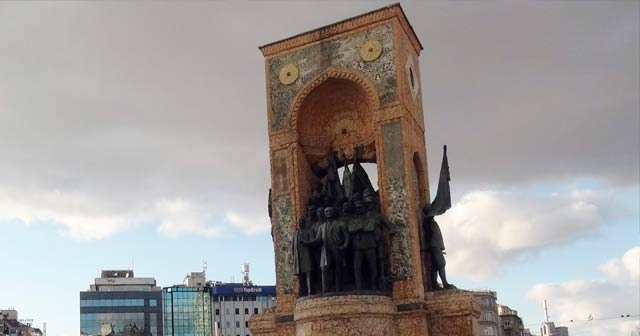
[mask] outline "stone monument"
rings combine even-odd
[[[473,296],[448,284],[444,275],[444,259],[434,258],[432,251],[441,252],[444,246],[430,246],[429,242],[443,240],[433,217],[447,210],[438,199],[450,195],[441,196],[440,183],[435,202],[430,204],[419,64],[422,46],[400,6],[396,4],[260,47],[265,59],[268,124],[272,181],[268,200],[275,254],[277,309],[253,317],[249,324],[254,336],[384,335],[389,336],[429,335],[475,335],[478,331],[479,306]],[[374,185],[363,166],[364,163],[375,164],[378,184]],[[434,281],[434,270],[443,280],[442,291]]]

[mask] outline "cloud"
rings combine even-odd
[[[4,222],[20,221],[28,225],[46,222],[53,222],[65,228],[64,234],[74,239],[85,240],[103,239],[133,227],[143,225],[156,225],[158,233],[171,237],[193,234],[212,238],[220,236],[233,229],[249,235],[268,231],[268,219],[260,221],[261,214],[253,215],[248,211],[242,216],[237,215],[232,211],[228,211],[224,219],[220,219],[213,215],[217,210],[215,206],[193,202],[184,198],[164,199],[148,203],[140,203],[127,206],[106,203],[81,193],[67,193],[59,191],[37,192],[8,191],[4,190],[0,192],[0,217]]]
[[[600,266],[599,270],[606,274],[611,279],[621,282],[640,282],[640,246],[637,246],[627,251],[621,258],[615,258],[608,261]]]
[[[157,205],[157,209],[159,213],[159,219],[160,223],[157,229],[160,233],[171,236],[176,236],[182,234],[198,234],[207,237],[219,237],[225,230],[219,226],[208,224],[209,220],[205,209],[200,208],[183,199],[176,199],[174,200],[162,200]]]
[[[607,278],[603,280],[575,280],[558,283],[544,283],[533,286],[527,294],[528,298],[537,302],[541,302],[546,299],[549,303],[551,320],[562,321],[561,325],[568,325],[571,333],[597,336],[614,335],[625,336],[639,326],[638,316],[640,312],[640,279],[637,274],[640,266],[640,246],[636,246],[627,251],[621,258],[614,258],[602,264],[599,268]],[[594,321],[585,321],[589,316],[593,317]],[[629,314],[629,318],[620,316]],[[576,321],[573,325],[570,320]]]
[[[575,190],[570,192],[541,195],[524,192],[477,191],[466,194],[447,212],[438,219],[448,250],[447,260],[449,272],[454,275],[479,280],[486,279],[497,276],[502,268],[517,258],[527,253],[547,246],[560,244],[575,240],[596,233],[599,226],[603,224],[603,208],[609,206],[606,201],[606,193],[589,190]]]
[[[130,213],[110,213],[99,208],[89,196],[78,193],[72,194],[59,191],[39,192],[22,192],[1,190],[0,195],[0,217],[4,220],[17,220],[29,224],[49,221],[66,226],[66,235],[76,239],[100,239],[118,232],[130,226],[134,219]]]
[[[0,221],[16,218],[24,221],[51,220],[66,226],[68,235],[98,240],[155,217],[162,234],[201,234],[214,237],[208,213],[223,213],[226,229],[252,233],[267,231],[266,196],[270,181],[263,58],[256,46],[382,6],[378,3],[305,3],[277,6],[257,2],[233,4],[207,2],[182,5],[167,3],[159,5],[93,3],[89,4],[25,6],[18,3],[1,3],[0,16],[0,196],[7,200]],[[638,186],[639,103],[637,2],[607,4],[507,3],[452,5],[448,3],[410,2],[402,4],[419,37],[428,47],[420,61],[429,158],[439,158],[441,144],[448,144],[453,179],[471,190],[512,188],[535,183],[566,183],[579,178]],[[579,221],[582,234],[596,220],[588,202],[561,213]],[[256,29],[264,17],[280,17],[286,12],[312,12],[316,15],[289,15],[286,21]],[[496,251],[518,251],[528,248],[522,238],[510,243],[501,237]],[[513,227],[528,226],[520,213],[503,220],[519,221]],[[51,204],[46,199],[58,189],[63,199]],[[187,202],[177,213],[166,203]],[[500,235],[515,235],[508,225],[501,225]],[[572,237],[547,235],[552,241],[572,238]],[[181,215],[190,224],[180,228]]]
[[[269,218],[261,215],[240,215],[237,213],[232,211],[226,212],[226,219],[233,225],[239,229],[243,232],[247,234],[253,234],[267,232],[270,228],[271,224]]]

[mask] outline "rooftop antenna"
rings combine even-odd
[[[545,318],[545,322],[548,323],[549,321],[549,319],[548,310],[546,298],[543,302],[544,312]]]
[[[243,278],[242,282],[243,286],[250,286],[252,285],[252,281],[250,280],[249,275],[250,270],[249,263],[246,262],[242,264],[241,271],[242,276],[243,275],[242,280]]]
[[[202,265],[203,273],[206,273],[207,266],[207,262],[204,258],[202,261]]]

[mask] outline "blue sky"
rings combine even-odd
[[[250,262],[254,282],[273,285],[275,275],[265,196],[270,185],[263,58],[257,46],[387,5],[380,1],[318,2],[100,2],[0,2],[0,250],[4,252],[0,280],[0,307],[16,306],[21,317],[47,323],[50,336],[77,336],[79,324],[78,292],[87,288],[102,269],[132,267],[138,276],[154,276],[162,287],[181,282],[185,273],[199,270],[203,259],[208,261],[207,275],[214,280],[240,279],[240,264]],[[541,298],[549,300],[551,317],[557,321],[640,313],[640,266],[640,64],[640,5],[637,1],[541,2],[401,2],[425,49],[419,60],[431,185],[435,187],[443,143],[448,145],[454,207],[438,219],[444,233],[450,280],[460,288],[488,288],[498,291],[499,302],[519,311],[534,333],[542,319]],[[569,325],[572,335],[629,335],[632,323],[615,320]]]

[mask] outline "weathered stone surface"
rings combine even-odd
[[[291,226],[292,220],[292,204],[290,196],[286,194],[284,195],[276,196],[273,201],[274,214],[273,225],[274,238],[276,242],[275,247],[276,277],[276,285],[278,290],[286,294],[294,293],[295,285],[295,281],[293,273],[293,249],[292,244],[293,230]]]
[[[261,314],[257,315],[253,315],[249,321],[249,327],[254,335],[269,336],[277,336],[275,324],[275,311],[266,311]]]
[[[366,30],[360,33],[322,42],[318,44],[272,59],[269,64],[270,81],[271,123],[271,131],[286,129],[286,121],[294,98],[300,89],[326,69],[331,66],[357,70],[367,76],[374,84],[379,94],[380,102],[385,103],[394,101],[397,97],[396,68],[393,47],[393,37],[391,24],[386,24]],[[360,56],[360,48],[367,40],[376,38],[382,44],[383,50],[381,56],[373,62],[364,62]],[[293,84],[285,85],[280,82],[278,77],[280,68],[289,63],[295,64],[299,70],[299,77]]]
[[[426,316],[426,311],[423,309],[415,311],[398,313],[397,313],[395,317],[397,328],[397,335],[400,336],[429,336]]]
[[[388,210],[387,215],[390,221],[396,225],[396,233],[392,239],[391,252],[392,276],[396,279],[406,279],[410,277],[412,272],[412,262],[410,242],[410,231],[408,225],[408,210],[407,203],[408,199],[407,192],[408,192],[404,174],[403,142],[402,129],[399,122],[392,122],[382,126],[382,130],[383,148],[385,153],[384,166],[386,178],[387,178],[386,185],[388,201]]]
[[[425,300],[427,304],[427,318],[430,336],[469,336],[478,335],[479,327],[480,306],[478,301],[471,293],[461,290],[443,290],[441,291],[429,292],[425,294]]]
[[[296,336],[341,336],[346,335],[393,336],[398,334],[394,322],[395,306],[390,298],[385,296],[363,295],[346,295],[300,300],[296,303],[294,318],[296,325]]]
[[[272,159],[271,157],[272,165],[272,189],[274,195],[279,195],[288,192],[289,186],[289,180],[287,163],[287,149],[280,149],[272,153]]]

